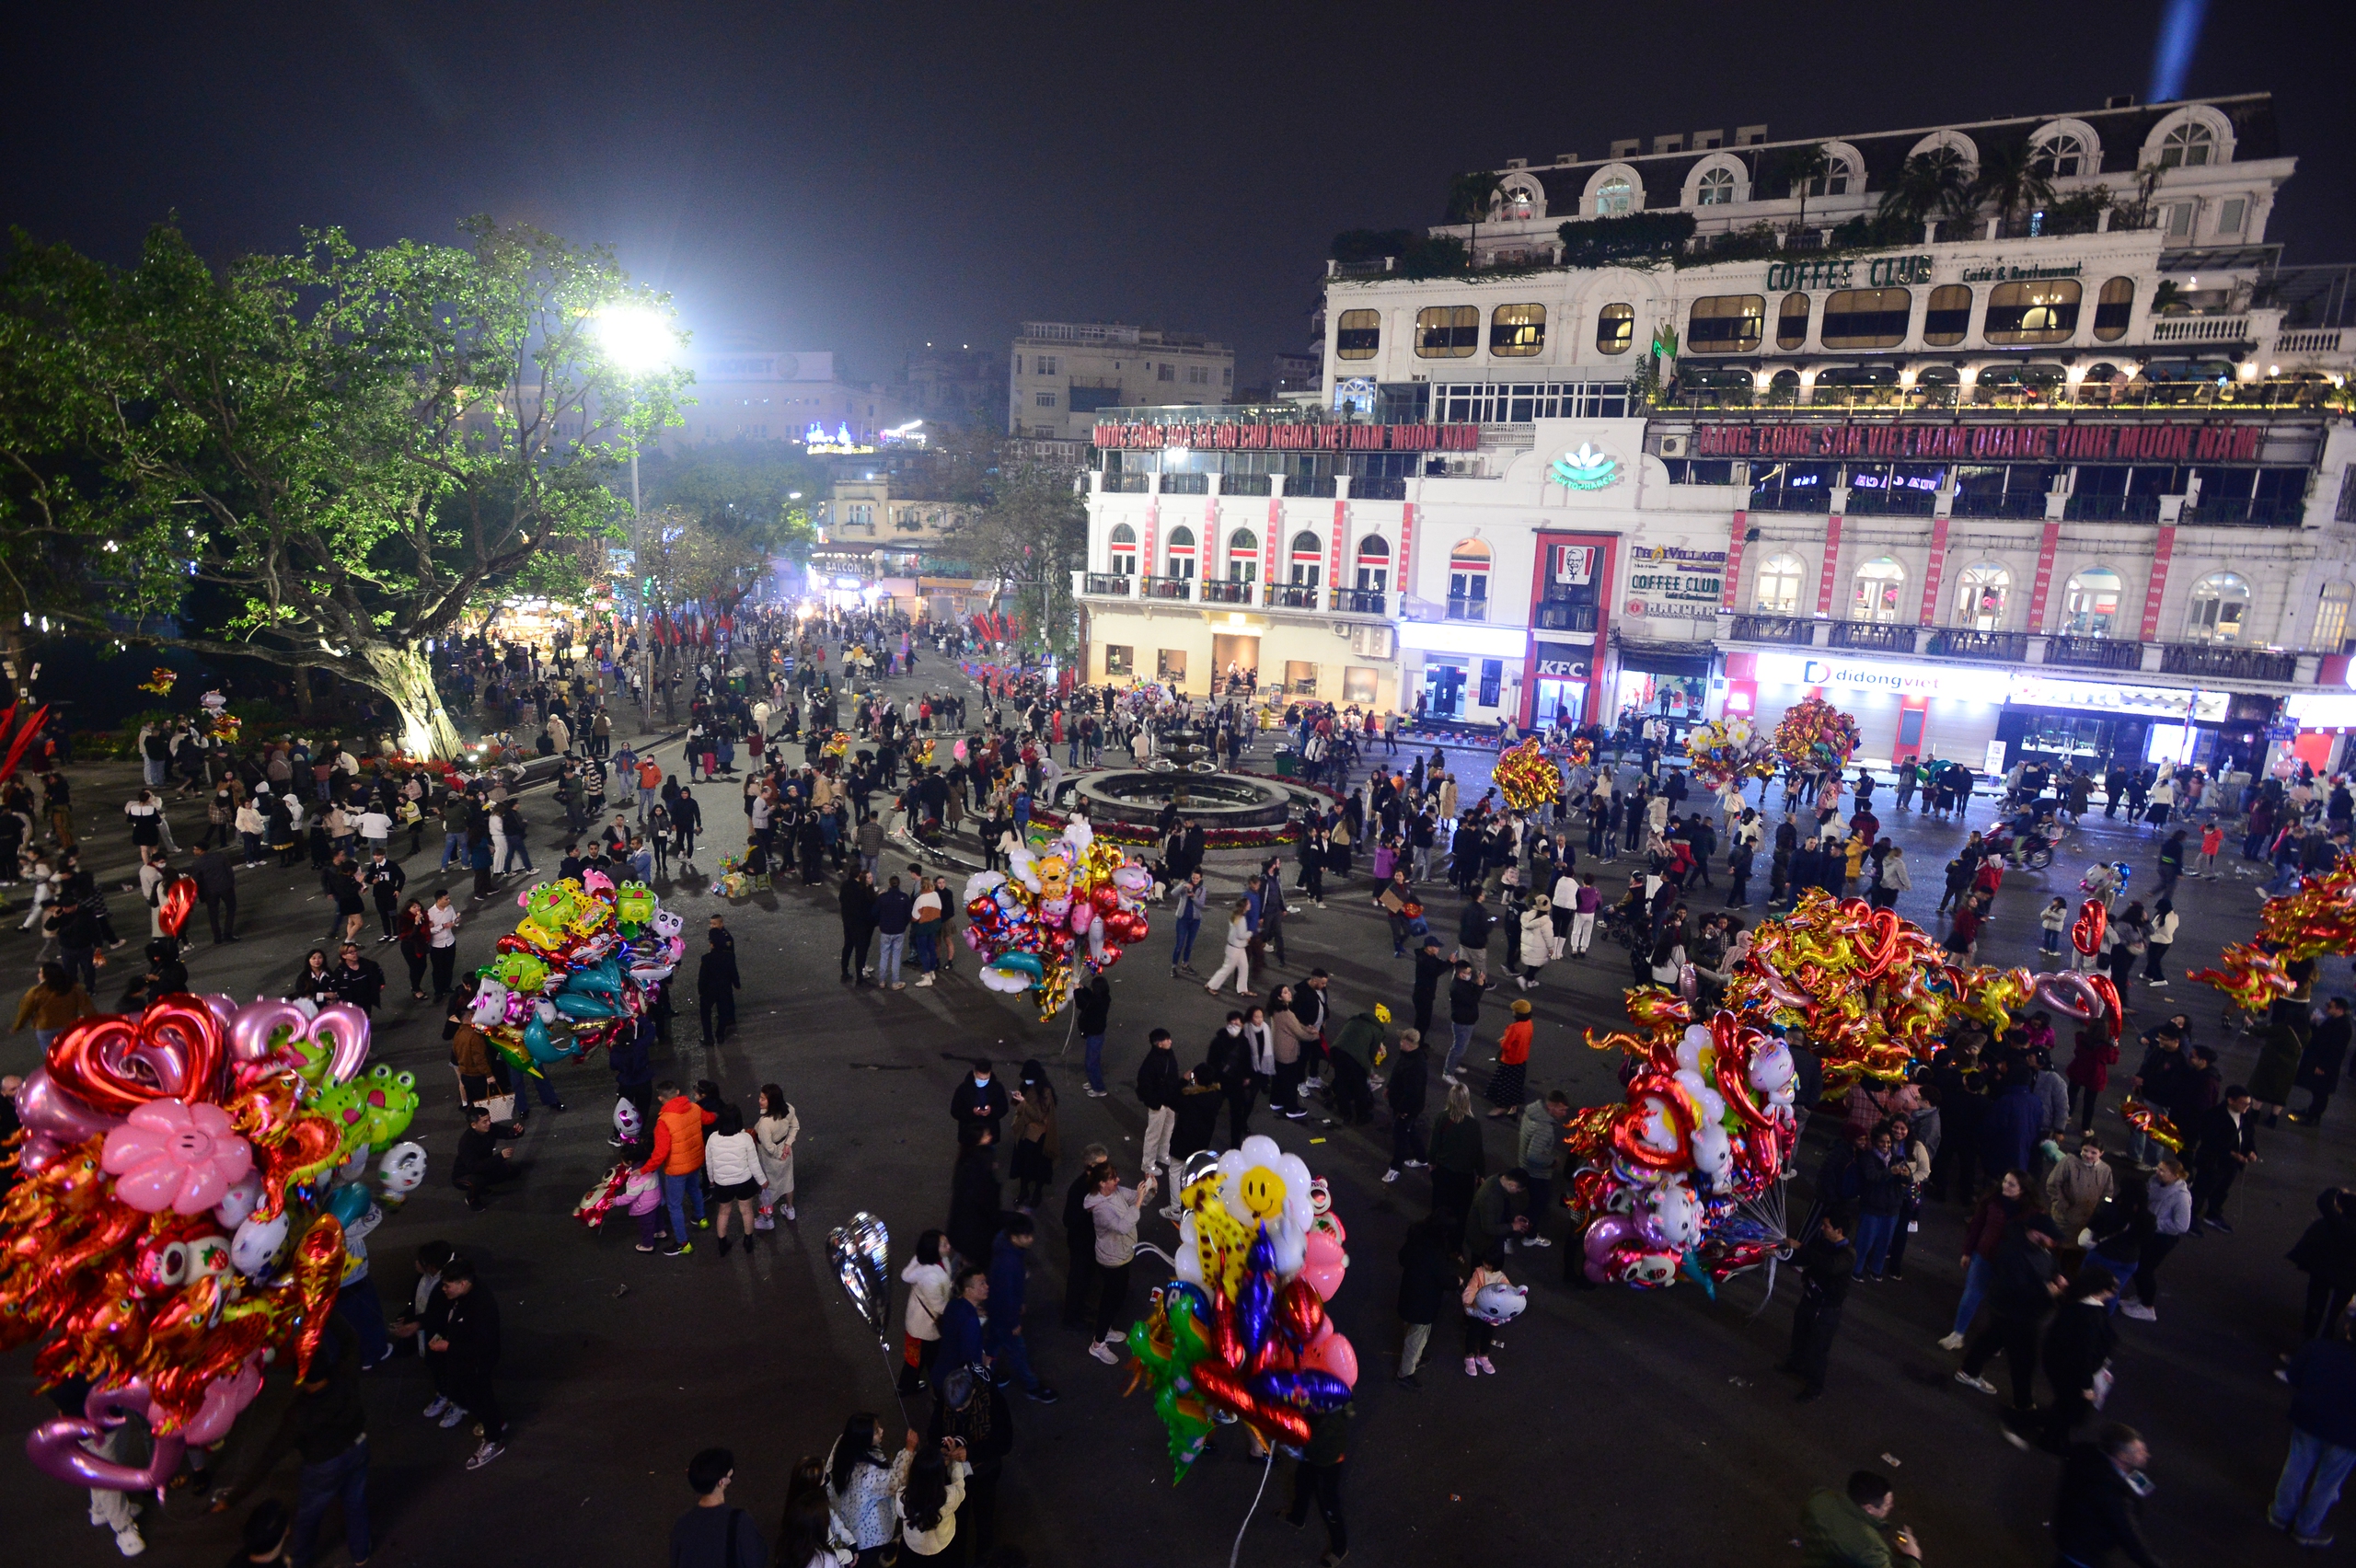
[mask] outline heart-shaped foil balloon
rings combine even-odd
[[[119,1117],[151,1101],[174,1098],[192,1104],[214,1098],[228,1044],[212,1010],[196,996],[178,995],[162,997],[139,1016],[100,1015],[76,1020],[51,1043],[46,1064],[49,1077],[72,1097],[102,1114]]]
[[[828,1255],[852,1304],[877,1337],[879,1345],[888,1349],[891,1342],[888,1327],[890,1303],[888,1228],[879,1217],[862,1211],[852,1216],[846,1224],[828,1232]]]
[[[196,903],[197,884],[192,877],[182,875],[173,879],[162,888],[158,905],[157,923],[167,935],[178,939],[181,934]]]

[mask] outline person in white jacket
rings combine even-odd
[[[1536,986],[1541,972],[1551,957],[1556,938],[1552,920],[1552,901],[1544,894],[1535,898],[1520,917],[1520,958],[1525,973],[1516,978],[1519,987],[1524,992]]]
[[[795,1190],[793,1147],[801,1131],[798,1114],[779,1086],[773,1083],[761,1087],[761,1112],[752,1129],[758,1150],[763,1177],[761,1205],[756,1228],[774,1228],[773,1211],[781,1205],[786,1220],[796,1218],[792,1199]]]
[[[1249,998],[1257,995],[1250,989],[1248,946],[1252,935],[1249,921],[1249,906],[1247,901],[1238,900],[1232,905],[1230,920],[1227,928],[1221,965],[1210,978],[1205,989],[1215,996],[1231,973],[1235,978],[1236,995]]]
[[[940,1321],[952,1294],[952,1275],[947,1264],[949,1250],[944,1232],[936,1228],[923,1231],[917,1239],[915,1253],[904,1267],[901,1277],[911,1288],[904,1317],[904,1363],[898,1382],[903,1397],[922,1389],[938,1350],[941,1333]]]
[[[903,1544],[918,1557],[934,1557],[945,1552],[955,1538],[957,1511],[964,1502],[970,1468],[963,1441],[946,1437],[936,1453],[921,1453],[912,1431],[907,1447],[895,1461],[895,1505]]]
[[[1900,846],[1891,843],[1879,865],[1869,901],[1875,908],[1893,908],[1900,893],[1911,890],[1911,874]]]
[[[730,1252],[729,1216],[733,1205],[739,1216],[748,1253],[753,1241],[755,1204],[760,1191],[762,1171],[758,1147],[753,1135],[745,1129],[741,1111],[733,1104],[722,1104],[705,1146],[705,1175],[711,1185],[718,1251],[723,1256]]]

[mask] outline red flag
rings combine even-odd
[[[14,776],[21,757],[31,742],[40,733],[49,708],[43,704],[31,717],[8,750],[4,760],[0,760],[0,780],[5,780]]]

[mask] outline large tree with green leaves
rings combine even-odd
[[[1085,551],[1086,513],[1074,467],[1033,459],[1010,444],[999,444],[998,460],[979,474],[975,503],[951,529],[948,544],[964,557],[977,577],[994,577],[1017,603],[1033,639],[1056,651],[1068,651],[1073,642],[1070,571]]]
[[[476,218],[462,247],[405,242],[363,250],[335,229],[306,235],[301,251],[209,265],[171,223],[152,229],[134,265],[121,269],[19,236],[0,276],[0,624],[18,628],[28,613],[97,638],[255,658],[290,669],[326,669],[385,696],[400,712],[408,748],[451,755],[460,743],[433,686],[424,643],[452,635],[469,612],[509,592],[578,594],[590,538],[616,536],[629,508],[608,487],[618,463],[672,417],[682,373],[632,374],[605,351],[597,327],[602,312],[664,308],[661,297],[629,282],[607,251]],[[222,625],[184,625],[178,617],[197,584],[237,605]]]
[[[780,444],[743,440],[680,448],[642,463],[645,502],[692,516],[706,528],[739,540],[756,550],[781,555],[805,565],[815,536],[814,510],[829,494],[833,478],[825,463]]]

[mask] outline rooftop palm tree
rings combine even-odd
[[[2041,208],[2053,199],[2053,187],[2046,167],[2037,159],[2026,140],[1992,147],[1986,151],[1976,176],[1967,187],[1967,196],[1975,207],[1990,207],[2008,227],[2015,212]]]
[[[1497,170],[1484,170],[1457,175],[1451,179],[1446,222],[1469,224],[1472,240],[1477,241],[1477,224],[1492,213],[1504,194],[1504,178]],[[1477,248],[1475,244],[1467,242],[1468,265],[1477,266]]]
[[[1795,228],[1805,229],[1806,209],[1810,185],[1825,177],[1831,167],[1831,157],[1823,144],[1810,144],[1791,148],[1784,152],[1779,161],[1779,167],[1793,194],[1798,196],[1800,204]]]
[[[1934,217],[1960,215],[1972,210],[1970,166],[1959,150],[1951,146],[1942,145],[1907,158],[1896,181],[1883,193],[1877,211],[1880,217],[1919,225]]]

